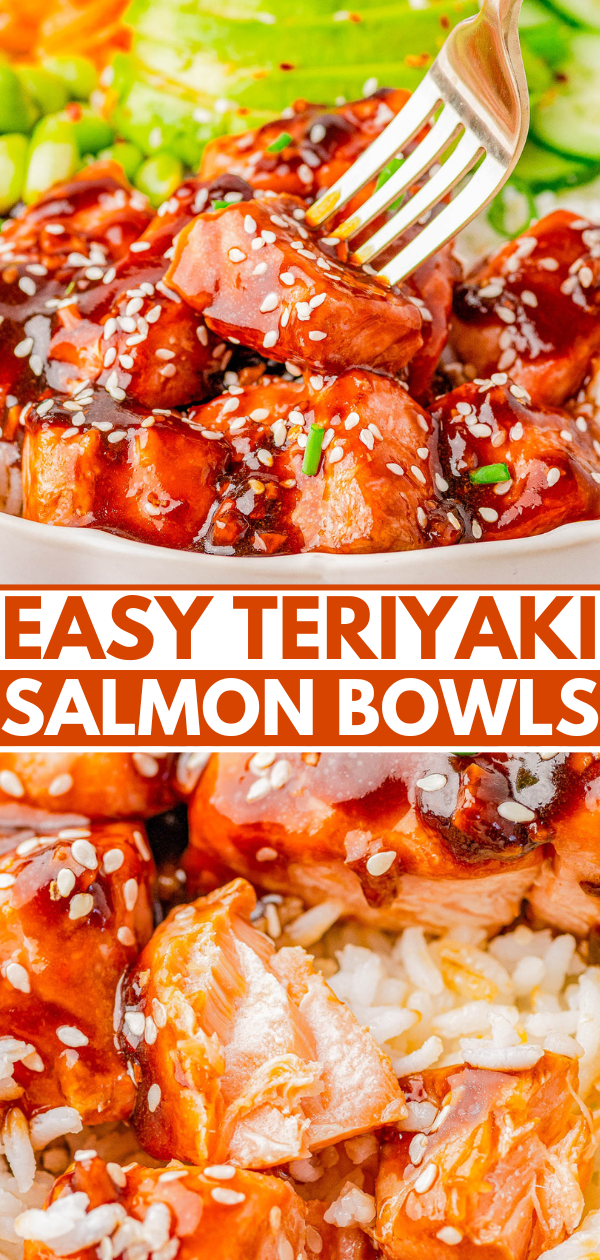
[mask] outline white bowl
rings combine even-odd
[[[17,585],[142,585],[257,586],[300,584],[317,587],[387,585],[471,585],[487,588],[504,584],[529,586],[594,584],[600,573],[600,520],[568,524],[543,535],[513,541],[438,548],[422,551],[351,555],[307,554],[284,557],[223,557],[179,551],[122,539],[101,531],[48,526],[0,514],[0,581]]]

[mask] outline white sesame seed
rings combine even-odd
[[[260,262],[253,268],[252,275],[261,275],[265,273],[267,269],[267,262]]]
[[[56,1034],[60,1042],[72,1048],[80,1047],[89,1044],[89,1039],[81,1030],[75,1027],[66,1025],[57,1027]]]
[[[5,890],[13,886],[16,881],[14,875],[6,873],[0,873],[0,890]]]
[[[16,358],[23,358],[28,357],[34,347],[34,341],[32,337],[27,337],[15,346],[13,353]]]
[[[438,473],[435,473],[435,480],[436,486],[441,493],[446,493],[449,487],[449,484],[445,478]]]
[[[509,821],[517,823],[527,823],[535,820],[535,812],[518,801],[512,800],[507,800],[502,802],[498,806],[497,811],[499,815]]]
[[[476,540],[480,540],[482,536],[482,528],[477,520],[473,520],[472,525],[472,530],[473,536]]]
[[[37,286],[34,280],[27,276],[22,276],[18,282],[18,286],[27,296],[34,296],[37,291]]]
[[[6,978],[8,982],[14,989],[27,993],[31,991],[30,979],[26,968],[20,964],[15,962],[7,963],[6,970]]]
[[[211,1190],[211,1195],[214,1200],[222,1205],[233,1206],[244,1202],[246,1197],[244,1193],[234,1191],[223,1187],[216,1187]]]
[[[502,321],[508,324],[513,324],[516,320],[515,313],[509,308],[501,306],[497,306],[495,309],[497,315]]]
[[[65,228],[62,224],[58,223],[51,223],[45,225],[45,229],[49,234],[54,235],[60,235],[65,232]]]
[[[115,279],[116,275],[116,268],[112,265],[105,273],[103,279],[103,283],[106,285],[110,284]]]
[[[98,867],[98,861],[96,851],[94,847],[88,840],[82,839],[78,839],[71,845],[71,853],[74,860],[85,869],[94,870]]]
[[[110,368],[115,361],[117,356],[117,350],[115,346],[112,346],[107,349],[103,362],[103,366],[106,368]]]
[[[131,246],[130,245],[131,252],[142,252],[146,251],[150,249],[151,243],[148,241],[136,241],[138,242],[133,242]]]
[[[397,476],[404,476],[404,470],[401,466],[396,463],[388,463],[386,465],[387,469]]]
[[[276,234],[269,230],[263,229],[261,232],[261,236],[263,240],[266,244],[271,244],[275,242],[277,238]]]
[[[43,361],[40,355],[36,354],[32,354],[29,360],[29,366],[34,375],[39,377],[42,373],[43,369]]]
[[[138,895],[138,886],[137,882],[133,877],[125,882],[123,889],[123,895],[127,911],[131,911],[134,909]]]
[[[247,256],[242,250],[236,247],[231,247],[228,251],[228,256],[231,262],[240,262],[245,260]]]
[[[103,339],[108,340],[117,332],[117,323],[115,317],[110,317],[105,323],[103,327]]]
[[[145,1020],[144,1037],[146,1044],[153,1045],[157,1039],[157,1028],[155,1023],[151,1016],[147,1016]]]
[[[92,895],[87,892],[82,894],[75,894],[71,900],[69,907],[69,919],[74,920],[86,917],[91,913],[94,905],[94,899]]]
[[[259,308],[261,313],[266,313],[276,309],[279,303],[278,295],[274,292],[270,292],[265,297]]]
[[[510,430],[509,435],[511,441],[519,441],[523,436],[523,426],[521,422],[517,422]]]
[[[521,294],[521,299],[524,304],[530,307],[534,308],[538,306],[538,301],[536,295],[532,291],[528,290],[523,290]]]
[[[289,780],[292,772],[292,768],[290,762],[285,759],[281,759],[276,762],[271,771],[270,778],[271,786],[275,789],[279,789],[285,786]]]
[[[38,416],[43,416],[47,415],[52,408],[54,401],[53,399],[45,399],[37,408],[37,412]]]
[[[56,797],[61,796],[69,792],[74,783],[71,774],[65,773],[55,777],[51,782],[48,789],[49,795]]]
[[[122,945],[130,947],[135,946],[135,938],[133,932],[126,926],[121,926],[117,932],[117,938]]]
[[[333,464],[338,462],[342,460],[344,456],[344,451],[342,445],[335,445],[331,450],[328,457],[328,463]]]
[[[131,370],[134,366],[135,360],[130,354],[124,353],[119,356],[119,362],[122,367],[127,370]]]
[[[269,778],[260,778],[251,784],[246,797],[246,801],[251,803],[264,797],[272,790]]]
[[[278,332],[275,330],[271,330],[266,333],[263,340],[263,347],[267,349],[273,347],[277,343],[278,337]]]
[[[123,440],[127,437],[127,433],[123,430],[111,432],[108,436],[108,441],[113,444],[115,444]]]
[[[148,311],[145,316],[146,321],[150,324],[154,324],[159,318],[162,312],[162,308],[158,303]]]
[[[59,893],[63,897],[69,897],[76,883],[76,878],[74,873],[70,868],[62,867],[57,874],[56,882]]]
[[[121,1166],[113,1162],[108,1162],[106,1165],[106,1170],[114,1184],[123,1189],[127,1183],[127,1178]]]
[[[282,272],[279,277],[280,282],[287,286],[291,286],[295,283],[295,279],[294,275],[290,272]],[[260,266],[264,266],[266,270],[266,264],[259,264]]]
[[[153,1083],[148,1090],[147,1101],[148,1109],[152,1114],[157,1108],[161,1099],[161,1088],[157,1083]]]
[[[457,1245],[463,1240],[463,1234],[457,1229],[452,1226],[446,1226],[439,1230],[436,1235],[439,1240],[447,1245]]]
[[[396,857],[395,851],[384,851],[373,855],[367,860],[366,865],[367,871],[373,876],[379,876],[387,872],[392,865]]]
[[[38,848],[43,841],[38,837],[34,837],[22,842],[17,846],[16,850],[17,856],[28,856]]]
[[[252,235],[257,231],[257,225],[255,221],[250,215],[246,215],[244,219],[243,224],[244,229],[247,234]]]
[[[587,288],[593,283],[593,270],[588,266],[583,266],[579,271],[578,276],[579,282],[582,287]]]
[[[479,515],[487,522],[492,523],[498,520],[498,512],[490,507],[484,506],[479,509]]]
[[[550,487],[554,486],[559,480],[561,474],[559,469],[555,467],[548,470],[547,477],[547,485]]]
[[[431,1162],[427,1164],[413,1185],[414,1191],[419,1194],[426,1193],[433,1185],[436,1179],[438,1170],[436,1164]]]
[[[369,429],[366,429],[362,429],[359,434],[359,439],[369,450],[373,450],[375,438]]]
[[[447,784],[447,776],[441,773],[432,773],[416,781],[416,786],[423,791],[430,792],[435,792],[440,790]]]
[[[24,788],[18,776],[12,771],[3,769],[0,773],[0,789],[6,794],[13,797],[19,798],[24,795]]]
[[[426,478],[422,471],[416,466],[412,464],[411,468],[411,472],[417,481],[424,485],[426,484]]]
[[[103,278],[104,273],[103,269],[97,266],[90,266],[85,273],[85,277],[93,281],[99,280]]]

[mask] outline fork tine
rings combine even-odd
[[[440,169],[406,204],[400,211],[352,255],[352,261],[358,264],[363,264],[378,254],[397,237],[411,226],[427,211],[440,202],[443,198],[470,169],[482,147],[481,140],[468,130],[462,137],[456,149]]]
[[[471,221],[488,202],[503,182],[505,173],[504,165],[491,155],[487,155],[484,161],[465,187],[444,209],[433,221],[429,224],[377,274],[380,278],[391,285],[398,284]]]
[[[348,239],[383,211],[427,170],[448,146],[458,128],[462,126],[460,118],[451,105],[446,105],[431,130],[404,162],[401,168],[350,217],[331,233],[342,240]]]
[[[313,226],[317,226],[348,201],[396,155],[427,122],[441,100],[441,92],[428,73],[397,115],[332,187],[317,200],[307,213],[307,222]]]

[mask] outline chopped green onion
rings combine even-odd
[[[290,134],[284,131],[280,133],[272,143],[268,146],[266,151],[270,153],[278,153],[290,144],[292,140],[292,138]]]
[[[302,466],[302,472],[309,477],[317,474],[319,466],[324,435],[324,429],[313,423],[310,428]]]
[[[215,200],[212,204],[213,210],[216,210],[228,207],[230,203],[224,200]]]
[[[404,160],[403,158],[393,158],[382,170],[378,177],[376,185],[376,192],[380,189],[402,165]]]
[[[482,466],[469,473],[470,480],[475,485],[484,485],[504,482],[512,480],[506,463],[497,463],[488,465]]]

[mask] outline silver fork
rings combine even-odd
[[[434,167],[426,183],[350,257],[357,264],[366,265],[415,223],[427,223],[416,236],[376,273],[386,284],[398,284],[474,218],[500,190],[513,169],[525,143],[529,118],[528,91],[518,35],[518,17],[522,0],[484,0],[479,14],[458,24],[449,35],[435,61],[404,107],[342,177],[308,210],[307,221],[315,227],[337,212],[405,148],[442,107],[429,132],[391,177],[362,206],[330,233],[340,239],[349,239],[389,207],[408,188]],[[452,200],[429,223],[432,211],[471,172],[470,178]],[[453,142],[457,146],[440,167],[439,160]]]

